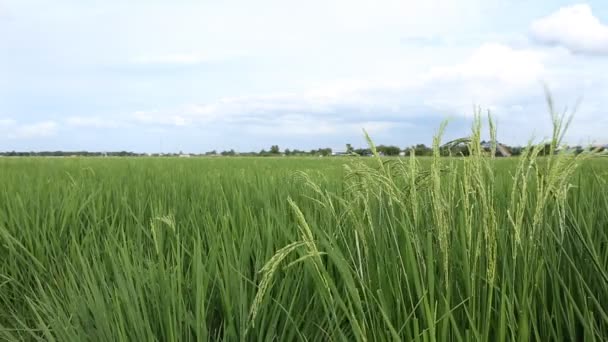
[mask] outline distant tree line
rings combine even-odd
[[[0,156],[9,157],[73,157],[77,156],[88,157],[169,157],[192,156],[196,157],[203,156],[221,156],[225,157],[236,156],[321,156],[343,156],[348,155],[371,156],[372,152],[370,148],[355,148],[350,144],[346,144],[345,150],[336,152],[328,147],[309,150],[287,149],[281,150],[278,145],[272,145],[268,150],[264,149],[258,152],[238,152],[233,149],[218,152],[214,150],[198,154],[185,154],[181,151],[178,153],[139,153],[124,151],[100,152],[78,151],[53,151],[31,152],[18,152],[14,151],[6,152],[0,152]],[[393,145],[377,145],[376,150],[380,156],[408,156],[413,151],[416,156],[432,156],[433,152],[432,148],[423,144],[418,144],[403,148]],[[443,156],[469,156],[469,147],[465,144],[458,145],[441,148],[440,153]],[[508,146],[500,143],[502,153],[496,152],[500,156],[504,153],[510,156],[519,156],[523,151],[525,147],[517,146]],[[574,153],[580,153],[586,150],[582,147],[578,146],[567,148]],[[482,141],[481,145],[485,151],[490,151],[490,142]],[[543,155],[550,153],[550,145],[547,144],[540,154]],[[608,146],[600,146],[597,150],[608,150]]]
[[[74,156],[97,157],[111,156],[114,157],[126,157],[145,156],[146,154],[123,151],[113,152],[100,152],[78,151],[52,151],[30,152],[22,152],[10,151],[8,152],[0,152],[0,156],[15,157],[67,157]]]

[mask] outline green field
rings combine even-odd
[[[0,158],[0,340],[89,341],[171,341],[242,340],[375,341],[396,340],[445,341],[607,340],[608,336],[608,159],[563,155],[536,158],[534,150],[520,158],[495,159],[475,150],[469,158],[204,158],[181,159],[157,158]]]

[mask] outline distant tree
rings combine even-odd
[[[377,151],[382,154],[388,156],[395,156],[399,155],[400,151],[400,148],[397,146],[390,146],[380,145],[376,147]]]
[[[310,155],[325,156],[330,156],[332,153],[332,149],[330,148],[320,148],[318,149],[314,149],[309,152]]]
[[[272,145],[270,149],[270,153],[273,154],[279,154],[280,152],[279,146],[277,145]]]
[[[513,156],[520,156],[523,151],[523,147],[519,146],[512,146],[514,147],[509,146],[508,148],[510,149],[512,157]]]
[[[371,155],[371,149],[365,148],[361,148],[357,149],[354,149],[353,152],[361,156],[366,156]]]
[[[414,149],[416,156],[431,156],[432,154],[432,149],[423,144],[419,144],[415,145]]]
[[[291,151],[287,148],[284,150],[284,154],[288,156],[289,155],[291,155]]]

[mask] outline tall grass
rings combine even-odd
[[[482,123],[479,114],[474,121],[469,142],[470,158],[439,158],[443,125],[434,140],[435,156],[429,159],[412,156],[402,159],[365,158],[333,159],[137,159],[0,159],[0,339],[59,341],[150,341],[258,340],[359,341],[396,340],[433,341],[489,341],[606,340],[608,336],[608,192],[606,160],[593,159],[591,153],[575,156],[563,152],[539,158],[543,145],[530,145],[521,158],[497,159],[481,150]],[[555,133],[549,143],[556,152],[568,119],[554,114]],[[495,142],[496,130],[490,121],[490,135]]]

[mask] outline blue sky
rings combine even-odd
[[[608,5],[607,1],[441,0],[420,1],[398,0],[220,1],[90,1],[0,0],[0,150],[128,150],[141,152],[174,151],[200,152],[215,149],[258,150],[277,143],[280,147],[307,149],[326,146],[342,150],[345,143],[364,146],[363,127],[379,142],[403,146],[430,142],[440,120],[451,119],[446,138],[466,136],[475,104],[491,111],[497,120],[499,140],[513,144],[546,137],[550,132],[542,84],[549,84],[560,109],[583,99],[567,138],[569,143],[608,143]]]

